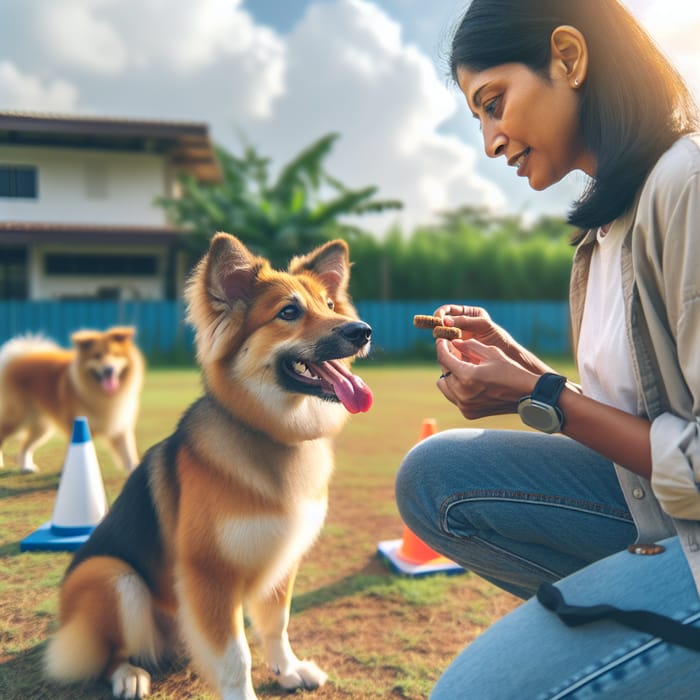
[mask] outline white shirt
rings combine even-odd
[[[583,393],[593,399],[633,414],[637,411],[637,394],[628,343],[626,337],[621,268],[621,252],[623,233],[613,222],[607,233],[599,229],[597,235],[598,244],[593,251],[587,285],[577,356],[577,362]]]

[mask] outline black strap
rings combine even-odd
[[[540,376],[534,387],[531,397],[544,402],[552,406],[557,406],[560,396],[567,381],[566,377],[555,373],[547,372]]]
[[[543,582],[537,592],[537,599],[546,608],[557,614],[567,626],[574,627],[604,619],[611,619],[621,624],[677,645],[696,651],[700,651],[700,628],[685,625],[669,617],[643,610],[623,610],[609,605],[581,606],[573,606],[566,603],[559,589],[549,583]]]

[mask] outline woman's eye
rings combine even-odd
[[[278,314],[278,318],[287,321],[292,321],[297,319],[301,314],[301,310],[298,306],[293,304],[289,304],[282,309]]]
[[[484,111],[488,116],[493,117],[496,111],[500,97],[497,97],[485,103],[483,107]]]

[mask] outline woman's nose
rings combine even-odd
[[[495,158],[503,154],[507,141],[506,137],[501,130],[496,127],[498,126],[492,123],[485,127],[483,132],[485,151],[488,157]]]

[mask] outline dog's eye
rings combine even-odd
[[[289,304],[282,309],[278,314],[278,317],[286,321],[292,321],[297,319],[301,315],[301,311],[298,306],[293,304]]]
[[[332,299],[328,299],[327,304],[328,308],[331,310],[335,309],[334,308],[334,303]]]

